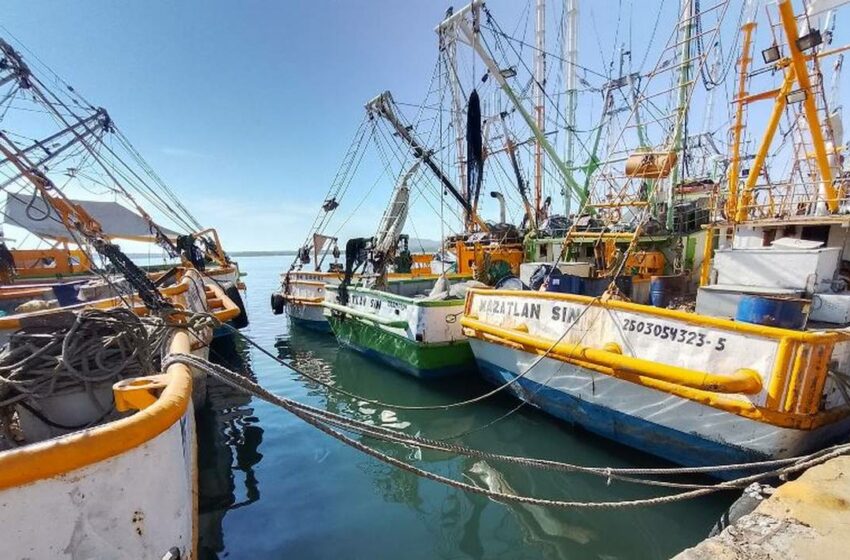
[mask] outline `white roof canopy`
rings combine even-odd
[[[56,211],[40,198],[36,197],[8,194],[4,212],[4,223],[24,228],[38,237],[57,239],[70,239],[71,237]],[[107,237],[140,240],[154,240],[155,236],[144,218],[116,202],[77,200],[71,200],[71,202],[82,207],[92,218],[98,222]],[[160,227],[165,235],[172,237],[178,236],[176,232]]]

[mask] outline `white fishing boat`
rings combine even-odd
[[[347,287],[347,299],[341,301],[339,286],[327,286],[324,305],[326,317],[338,341],[344,345],[411,375],[422,378],[431,378],[467,374],[474,371],[474,364],[468,344],[457,319],[463,310],[464,299],[458,295],[438,290],[434,293],[435,280],[431,279],[411,279],[393,282],[381,290],[355,286]]]
[[[339,285],[325,285],[325,316],[340,343],[406,373],[422,378],[460,375],[474,372],[474,364],[468,344],[457,320],[463,309],[465,292],[470,285],[485,285],[471,280],[474,276],[494,283],[518,272],[518,265],[522,258],[522,248],[516,228],[506,224],[504,202],[501,198],[501,223],[487,224],[477,214],[477,200],[481,187],[483,167],[481,140],[481,110],[478,95],[473,91],[469,98],[467,137],[472,162],[470,173],[460,175],[467,182],[462,193],[440,166],[430,150],[424,147],[413,128],[403,120],[390,92],[383,92],[366,105],[373,122],[386,122],[411,152],[414,159],[402,173],[376,232],[372,238],[354,239],[347,242],[345,276]],[[410,211],[412,181],[420,167],[427,170],[462,211],[465,228],[461,234],[446,238],[442,252],[453,255],[451,259],[442,254],[438,260],[430,254],[412,262],[420,264],[406,277],[389,274],[391,264],[407,251],[407,238],[402,233]],[[432,275],[435,263],[440,267],[447,261],[454,261],[457,274]]]
[[[709,229],[696,312],[642,305],[606,295],[601,298],[546,292],[472,290],[462,322],[483,376],[497,384],[511,383],[509,391],[553,415],[601,435],[685,465],[713,464],[792,456],[827,445],[850,430],[850,403],[846,383],[850,353],[850,297],[838,273],[845,256],[846,226],[844,183],[835,155],[841,140],[819,115],[831,113],[825,98],[819,60],[842,49],[827,48],[815,26],[830,12],[820,12],[813,2],[809,13],[796,17],[788,0],[766,9],[778,22],[770,29],[776,42],[764,51],[767,68],[776,68],[781,87],[758,94],[746,94],[753,75],[768,79],[764,72],[751,73],[754,22],[752,10],[745,16],[733,132],[743,130],[745,105],[766,100],[774,105],[748,174],[741,178],[742,136],[734,133],[727,193]],[[795,143],[790,179],[760,182],[780,117],[790,113]],[[684,53],[698,16],[692,3],[684,1],[678,31],[670,46]],[[706,61],[703,53],[693,58],[694,72]],[[776,152],[770,159],[777,168],[785,163]]]
[[[110,245],[125,241],[140,244],[151,255],[151,246],[158,246],[162,256],[162,265],[143,267],[151,281],[163,283],[173,276],[175,265],[193,267],[221,285],[243,311],[233,326],[247,326],[247,316],[238,291],[243,288],[237,263],[228,256],[215,229],[202,227],[172,190],[163,182],[118,128],[105,109],[94,107],[70,86],[59,94],[46,85],[63,81],[45,67],[36,72],[7,41],[0,39],[3,66],[0,70],[0,99],[14,101],[4,113],[4,129],[0,135],[0,164],[6,172],[2,182],[4,230],[0,231],[0,310],[8,314],[34,299],[32,308],[72,304],[119,295],[127,287],[118,270],[109,270],[116,265],[84,246],[89,239],[67,226],[75,218]],[[11,230],[23,244],[13,247],[14,240],[5,236]],[[139,199],[155,209],[159,219],[155,220]],[[31,129],[39,138],[19,133]],[[100,200],[79,198],[100,195]]]
[[[137,558],[195,558],[197,502],[196,452],[193,400],[205,386],[204,377],[177,363],[164,372],[144,371],[145,359],[152,363],[160,357],[125,345],[123,330],[131,315],[148,311],[140,300],[131,311],[118,297],[76,307],[0,318],[4,349],[0,356],[5,377],[1,385],[3,434],[0,438],[0,521],[9,558],[36,558],[68,553],[94,558],[132,557]],[[190,268],[173,287],[164,290],[170,303],[190,312],[215,313],[224,321],[239,310],[212,283],[205,294],[202,275]],[[139,341],[164,344],[164,353],[192,353],[206,358],[213,331],[172,328],[138,319],[137,328],[147,332]],[[38,344],[43,362],[36,360],[16,362],[27,344]],[[55,359],[58,364],[46,374],[34,369],[39,363],[51,364]],[[74,353],[60,361],[52,352],[62,351],[63,343]],[[54,512],[47,532],[43,519],[45,510]],[[90,345],[100,340],[103,335],[104,351]],[[53,375],[58,379],[49,390]]]
[[[6,305],[0,318],[0,530],[8,558],[197,558],[197,468],[193,409],[206,400],[205,373],[176,364],[159,371],[169,353],[186,353],[206,358],[215,327],[245,314],[226,292],[237,287],[220,280],[238,281],[238,268],[225,255],[214,231],[201,228],[117,129],[103,109],[96,109],[70,87],[51,92],[41,74],[32,71],[9,43],[0,39],[3,61],[0,67],[0,97],[46,121],[39,124],[5,113],[0,149],[6,199],[4,213],[7,225],[29,230],[45,248],[10,250],[0,241],[0,266]],[[181,263],[156,276],[144,271],[114,241],[118,239],[155,242]],[[159,224],[134,200],[133,190],[188,232],[180,236]],[[71,198],[77,187],[88,191],[94,183],[130,206]],[[39,140],[12,130],[45,130],[54,130]],[[218,258],[213,275],[204,273],[208,260]],[[42,272],[52,280],[32,282]],[[32,298],[19,307],[11,304],[26,297]],[[64,83],[55,75],[48,82]]]

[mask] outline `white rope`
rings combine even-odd
[[[719,491],[740,489],[756,481],[777,477],[785,477],[850,452],[850,444],[836,446],[811,454],[798,457],[732,465],[675,469],[617,469],[609,467],[589,467],[536,459],[491,453],[436,441],[418,436],[411,436],[344,417],[273,394],[256,383],[228,369],[192,355],[184,354],[170,354],[163,363],[163,367],[176,363],[185,364],[206,372],[235,388],[286,410],[330,436],[375,458],[424,478],[455,488],[487,496],[493,500],[565,508],[606,509],[649,506],[676,502],[699,497]],[[530,467],[579,472],[601,476],[607,480],[616,479],[636,483],[683,488],[688,488],[686,492],[635,500],[589,502],[548,499],[494,491],[427,471],[379,451],[338,431],[331,426],[387,441],[480,458],[523,464]],[[778,467],[766,471],[711,485],[685,484],[627,478],[621,473],[650,472],[657,474],[676,474],[714,472],[747,469],[757,467]]]

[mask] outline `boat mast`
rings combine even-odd
[[[545,0],[536,0],[535,39],[536,47],[534,53],[534,89],[536,125],[539,130],[545,132],[545,82],[546,78],[545,39],[545,10]],[[536,220],[538,224],[542,222],[543,176],[543,170],[542,135],[535,138],[535,204]]]
[[[786,40],[787,56],[778,58],[774,62],[778,68],[780,64],[786,68],[781,87],[761,95],[749,95],[745,101],[749,102],[764,98],[770,99],[775,93],[773,108],[743,188],[739,197],[735,219],[739,223],[747,220],[754,189],[763,169],[773,140],[778,129],[780,120],[788,104],[788,96],[796,82],[802,93],[803,115],[807,124],[818,169],[820,174],[819,182],[829,213],[836,213],[839,209],[839,199],[837,190],[834,184],[822,128],[807,64],[807,54],[801,51],[797,43],[800,38],[791,0],[779,0],[778,5],[782,32]]]
[[[65,131],[70,131],[76,139],[112,182],[115,189],[119,190],[137,210],[155,234],[158,243],[170,254],[175,255],[179,253],[177,248],[160,227],[119,181],[113,169],[103,161],[95,148],[87,142],[87,138],[98,138],[97,134],[101,132],[114,132],[115,126],[105,109],[101,108],[94,110],[94,115],[84,119],[75,113],[50,90],[45,87],[37,77],[33,75],[28,66],[14,48],[4,40],[0,38],[0,51],[4,56],[7,65],[11,64],[13,77],[18,81],[21,89],[29,90],[40,103],[48,109],[58,121],[65,125]],[[112,148],[101,140],[101,145],[109,154],[116,155]],[[88,125],[94,116],[99,128],[93,129]],[[140,181],[145,182],[136,172],[128,168],[130,174]],[[66,116],[66,113],[71,115],[77,122],[72,124]],[[61,111],[55,104],[60,104],[65,111]],[[79,132],[78,127],[84,129]]]
[[[369,114],[382,117],[390,124],[398,135],[412,150],[414,157],[420,159],[434,174],[443,186],[460,204],[469,220],[475,223],[484,231],[488,231],[486,224],[478,217],[468,200],[461,193],[446,174],[434,160],[432,151],[425,148],[412,132],[412,127],[403,124],[394,109],[395,102],[390,92],[386,91],[371,100],[366,104],[366,109]]]
[[[738,191],[740,176],[741,155],[740,150],[743,139],[746,89],[749,72],[749,67],[752,61],[752,40],[754,31],[756,27],[754,2],[749,2],[746,8],[749,16],[743,24],[740,31],[742,38],[742,46],[738,64],[739,72],[734,104],[735,108],[735,116],[732,128],[732,140],[728,176],[726,211],[727,219],[733,223],[737,219]]]
[[[435,28],[435,32],[439,33],[444,29],[455,27],[458,32],[457,39],[462,40],[471,47],[484,63],[490,76],[495,80],[510,100],[512,104],[531,130],[534,136],[556,167],[569,188],[574,192],[580,203],[584,202],[585,196],[582,187],[575,182],[564,163],[552,145],[547,140],[542,130],[538,127],[535,119],[522,103],[508,83],[506,78],[467,18],[470,17],[477,20],[479,12],[483,5],[482,0],[473,0],[470,4],[453,13]]]
[[[465,101],[461,84],[459,82],[457,69],[456,44],[455,38],[448,35],[451,29],[440,29],[439,36],[439,47],[443,57],[444,68],[448,81],[452,99],[451,119],[455,132],[455,137],[457,156],[458,183],[465,189],[467,184],[466,169],[465,138],[464,133],[465,128],[463,118]],[[474,223],[467,214],[465,221],[465,227],[470,230]],[[465,197],[469,200],[469,192],[465,190]]]
[[[676,115],[670,149],[674,152],[681,152],[684,146],[684,139],[683,130],[687,117],[691,76],[691,41],[693,33],[694,19],[693,0],[681,0],[681,19],[679,25],[681,40],[681,44]],[[667,196],[666,228],[672,230],[674,217],[673,208],[675,187],[681,178],[682,164],[685,155],[681,154],[677,159],[672,171]]]
[[[578,51],[578,0],[565,0],[564,5],[562,52],[566,99],[566,123],[567,129],[565,155],[565,162],[568,172],[572,175],[575,168],[575,143],[576,125],[575,118],[577,103],[577,73]],[[564,187],[562,193],[564,197],[565,209],[565,216],[569,216],[571,209],[572,194]]]

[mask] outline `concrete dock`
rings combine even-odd
[[[676,556],[675,560],[786,559],[806,559],[847,558],[850,553],[850,457],[839,457],[808,470],[798,479],[784,484],[750,514],[744,516],[717,536],[708,539]]]

